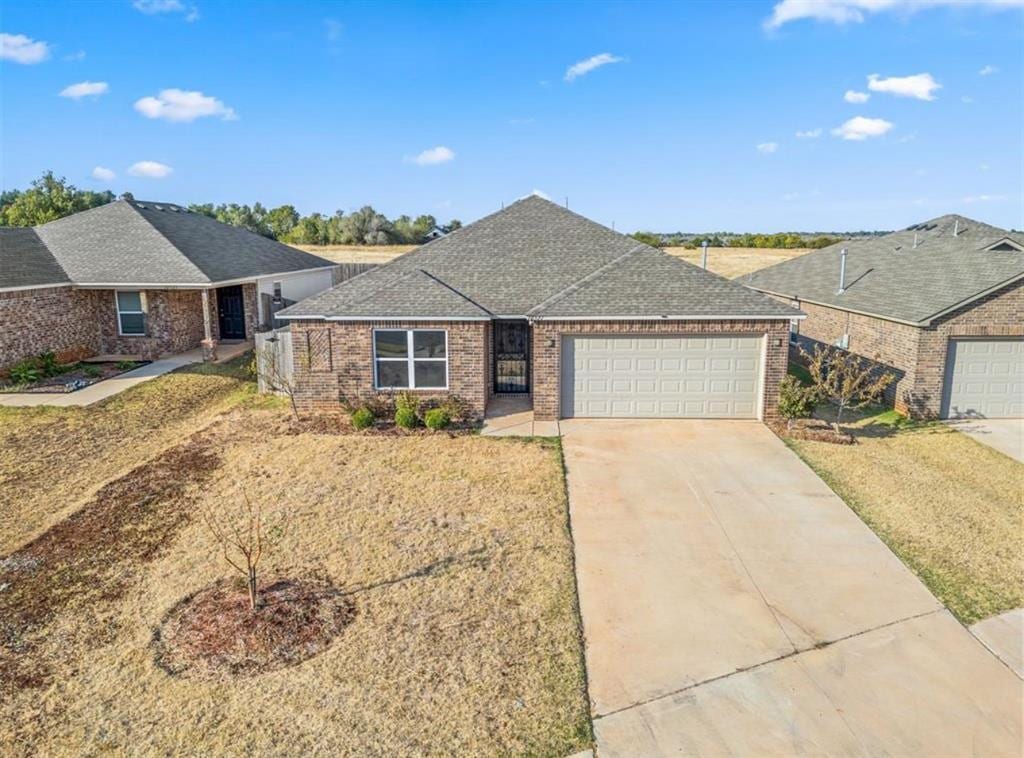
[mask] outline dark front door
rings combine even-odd
[[[218,315],[220,336],[220,340],[241,339],[246,339],[245,327],[244,306],[242,289],[240,285],[217,288]]]
[[[529,389],[529,324],[524,321],[495,321],[494,326],[495,354],[495,388],[497,393],[527,393]]]

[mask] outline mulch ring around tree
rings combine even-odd
[[[773,422],[770,427],[780,436],[794,439],[815,441],[846,445],[856,444],[856,439],[850,434],[844,431],[837,431],[832,424],[820,419],[795,419],[791,425],[787,426],[786,422]]]
[[[223,579],[182,600],[169,611],[154,636],[156,663],[171,675],[196,679],[214,679],[248,677],[296,665],[324,651],[356,616],[355,606],[346,594],[323,580],[276,579],[260,586],[260,607],[255,611],[250,609],[248,592],[243,582],[236,579]]]

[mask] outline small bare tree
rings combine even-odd
[[[812,388],[819,398],[835,405],[837,409],[836,421],[833,426],[838,433],[844,410],[857,409],[879,401],[887,388],[896,378],[890,373],[879,373],[876,367],[852,353],[832,347],[817,345],[812,354],[801,348],[801,352],[812,380]]]
[[[254,504],[246,492],[242,489],[243,507],[235,507],[219,513],[207,505],[202,512],[203,521],[220,546],[224,558],[227,563],[246,577],[251,610],[255,611],[258,607],[257,570],[265,552],[283,536],[287,520],[287,512],[279,511],[273,523],[266,523],[262,506],[258,501]]]
[[[288,397],[293,415],[297,422],[300,417],[295,398],[297,384],[294,375],[281,365],[280,355],[273,345],[269,344],[254,351],[254,364],[257,376],[271,392],[284,395]]]

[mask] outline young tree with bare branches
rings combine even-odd
[[[876,367],[856,355],[834,347],[817,345],[812,354],[801,348],[801,353],[805,360],[811,377],[813,390],[821,400],[829,401],[837,407],[837,413],[834,428],[838,433],[844,411],[848,409],[855,410],[880,401],[886,389],[896,379],[892,373],[880,373]]]
[[[219,545],[224,559],[232,567],[246,577],[251,610],[255,611],[258,607],[258,592],[257,571],[261,560],[266,552],[281,540],[287,524],[287,512],[282,510],[275,513],[269,522],[259,501],[255,503],[243,489],[244,508],[236,503],[219,512],[209,505],[202,510],[203,521]]]
[[[300,416],[295,399],[297,385],[293,374],[281,365],[281,357],[272,344],[265,346],[254,350],[253,364],[256,375],[266,389],[276,394],[282,394],[288,397],[293,415],[296,421],[300,420]]]

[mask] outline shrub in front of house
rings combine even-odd
[[[787,374],[780,383],[779,390],[778,410],[780,415],[787,420],[787,427],[792,427],[792,422],[796,419],[810,418],[817,404],[816,392],[810,387],[804,386],[797,377]]]
[[[351,415],[351,422],[354,428],[358,430],[366,429],[373,425],[374,421],[374,414],[368,407],[359,407]]]
[[[441,406],[427,411],[424,416],[424,423],[429,429],[437,431],[447,428],[452,421],[447,410]]]
[[[397,395],[395,401],[395,414],[394,418],[396,425],[402,428],[409,429],[416,427],[419,422],[419,418],[418,414],[420,403],[420,399],[410,392],[402,392]]]

